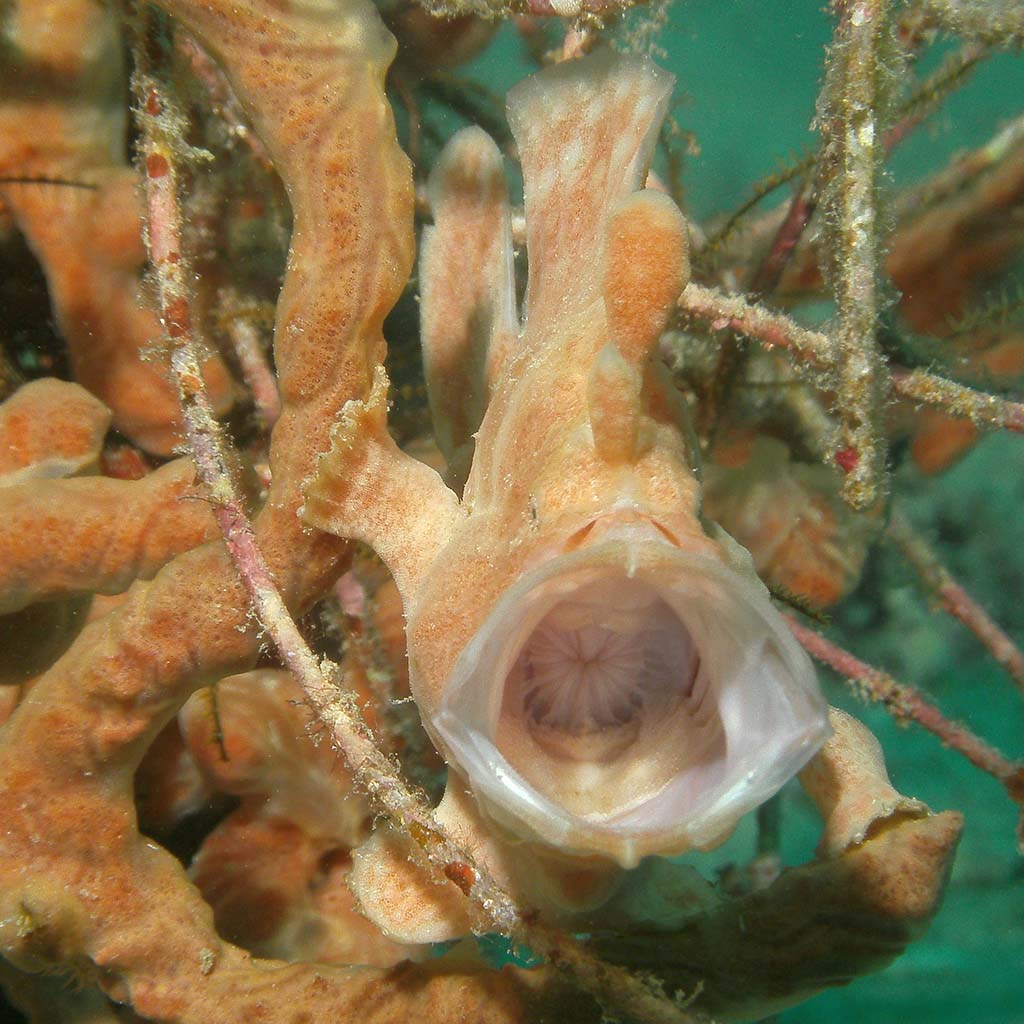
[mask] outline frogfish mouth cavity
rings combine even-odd
[[[697,726],[695,740],[700,741],[700,709],[707,692],[706,684],[694,692],[699,662],[690,633],[651,586],[636,581],[599,578],[561,598],[533,630],[518,657],[506,684],[504,714],[522,715],[534,739],[550,756],[576,762],[601,762],[609,760],[638,738],[644,718],[671,713],[684,700],[689,702],[689,720]]]

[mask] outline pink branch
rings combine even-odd
[[[683,314],[709,323],[713,330],[729,329],[767,346],[788,349],[818,375],[818,383],[828,388],[836,361],[836,347],[829,334],[803,327],[786,315],[759,306],[738,295],[728,295],[709,287],[690,283],[680,297],[677,305]],[[893,393],[902,398],[938,407],[949,415],[969,419],[978,427],[1024,434],[1024,404],[972,389],[923,370],[891,370],[890,382]]]
[[[1010,676],[1018,687],[1024,692],[1024,653],[982,607],[951,574],[902,516],[894,515],[888,530],[889,537],[918,574],[924,584],[940,602],[945,611],[968,627]]]
[[[242,316],[233,316],[225,329],[239,363],[240,370],[252,396],[257,416],[263,428],[269,431],[280,417],[281,403],[276,381],[265,351],[260,341],[258,328]]]
[[[1024,811],[1024,764],[1010,760],[964,726],[947,719],[938,708],[911,686],[898,682],[884,672],[869,665],[788,614],[783,614],[788,626],[800,644],[814,657],[846,679],[861,697],[880,703],[899,721],[912,721],[930,732],[977,767],[1002,783],[1012,801]],[[1024,853],[1024,812],[1018,824],[1018,843]]]

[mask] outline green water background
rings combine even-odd
[[[777,1017],[780,1024],[855,1024],[886,1021],[1015,1024],[1024,1021],[1024,870],[1013,840],[1015,812],[1000,786],[918,728],[899,728],[884,711],[859,704],[835,679],[825,678],[828,698],[863,719],[881,740],[895,786],[938,810],[957,809],[966,815],[965,829],[944,905],[927,934],[885,971],[824,994]],[[700,218],[731,209],[748,197],[751,184],[815,144],[811,125],[832,19],[822,3],[805,0],[681,0],[668,8],[668,23],[656,40],[668,55],[658,60],[677,74],[675,117],[699,142],[700,154],[688,160],[685,175],[689,206]],[[1013,758],[1024,755],[1024,700],[962,626],[930,608],[908,572],[883,550],[872,557],[863,586],[837,611],[832,635],[863,657],[929,693],[949,715],[962,720]],[[1020,641],[1024,627],[1024,438],[990,434],[964,461],[939,478],[925,479],[907,465],[899,466],[893,489],[903,509],[936,547],[950,568]],[[981,144],[1024,106],[1024,57],[999,53],[898,151],[890,166],[890,187],[908,184],[943,165],[954,152]],[[821,824],[796,784],[783,794],[783,856],[793,865],[811,857]],[[529,70],[514,32],[508,29],[477,66],[489,88],[500,94]],[[747,821],[723,851],[696,861],[710,875],[717,864],[747,859],[755,849],[754,824]],[[956,43],[936,48],[923,63],[931,69]]]

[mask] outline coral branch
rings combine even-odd
[[[956,156],[947,167],[916,187],[903,191],[896,205],[897,215],[902,219],[924,212],[937,205],[948,204],[949,208],[940,223],[946,230],[958,235],[977,230],[993,212],[1013,204],[1015,192],[1014,181],[1019,178],[1014,169],[1019,162],[1015,157],[1024,142],[1024,116],[1017,116],[1001,127],[991,139],[977,149]],[[908,259],[936,259],[943,247],[923,243],[921,237],[915,232],[905,243]],[[985,180],[988,173],[1002,169],[993,180]]]
[[[6,614],[36,602],[79,593],[122,593],[135,578],[149,578],[174,555],[197,546],[215,535],[208,508],[191,493],[195,470],[189,460],[178,460],[136,482],[96,478],[36,482],[0,489],[0,519],[5,525],[0,537],[0,614]]]
[[[125,94],[120,34],[113,11],[90,0],[70,0],[62,5],[22,0],[4,7],[3,57],[0,61],[0,92],[6,97],[0,115],[0,175],[79,180],[96,187],[88,191],[36,185],[0,186],[0,194],[44,269],[57,324],[66,341],[74,375],[113,411],[115,426],[139,444],[162,455],[171,454],[177,441],[176,400],[164,366],[145,353],[160,331],[152,312],[140,305],[138,276],[144,259],[135,175],[125,160]],[[230,406],[230,380],[217,355],[206,359],[207,382],[219,411]]]
[[[767,346],[784,348],[790,351],[813,371],[820,386],[829,387],[836,349],[833,339],[827,334],[803,327],[784,314],[768,310],[736,295],[726,295],[714,289],[691,282],[680,296],[678,307],[684,315],[707,321],[714,330],[733,330]],[[895,369],[890,374],[891,391],[900,397],[938,407],[953,415],[969,419],[979,427],[1024,433],[1024,404],[972,389],[926,371]]]
[[[1024,44],[1024,10],[1013,0],[990,0],[986,3],[975,0],[928,0],[923,6],[925,16],[946,30],[966,38],[1003,46]]]
[[[969,628],[1019,687],[1024,692],[1024,653],[982,607],[950,573],[906,519],[897,514],[891,519],[888,529],[888,537],[915,570],[928,590],[936,597],[946,611]]]
[[[136,52],[140,78],[136,88],[144,98],[144,163],[146,168],[151,257],[157,281],[162,318],[172,345],[171,368],[179,390],[188,443],[214,506],[214,514],[257,617],[320,718],[326,724],[357,785],[403,834],[410,836],[439,879],[455,882],[470,900],[480,928],[505,934],[554,963],[606,1007],[630,1013],[646,1021],[682,1024],[693,1019],[628,972],[595,959],[571,937],[541,925],[527,922],[513,901],[437,823],[424,799],[406,785],[368,727],[339,667],[325,659],[318,661],[301,635],[275,582],[231,479],[230,457],[214,417],[199,369],[186,283],[186,262],[181,245],[175,154],[167,136],[167,125],[177,123],[165,95],[147,71],[142,52]]]
[[[570,18],[589,15],[599,17],[609,17],[645,2],[647,0],[420,0],[424,8],[436,16],[452,18],[471,14],[486,19],[509,18],[517,14],[526,14],[544,17],[555,16]]]
[[[769,250],[752,281],[752,289],[756,295],[773,291],[781,278],[787,263],[801,239],[817,208],[817,201],[811,182],[807,181],[800,187],[790,203],[786,216],[775,235]]]
[[[892,373],[893,391],[902,397],[941,408],[956,416],[968,419],[980,428],[1001,429],[1016,433],[1024,433],[1024,404],[1006,399],[959,384],[932,373],[921,370],[897,370]]]
[[[224,1],[165,0],[161,5],[183,23],[221,64],[236,96],[268,150],[289,194],[294,220],[286,277],[278,302],[273,348],[283,411],[274,428],[271,451],[272,488],[256,524],[261,546],[288,600],[292,582],[280,573],[303,563],[329,577],[347,545],[303,526],[297,518],[302,482],[310,475],[318,454],[328,449],[333,418],[347,401],[365,399],[384,354],[382,321],[401,293],[412,262],[412,190],[409,163],[396,142],[392,115],[384,94],[384,73],[394,54],[394,40],[381,27],[372,6],[353,1],[327,13],[312,5],[283,6],[264,0],[242,6]]]
[[[831,374],[836,358],[836,345],[829,335],[803,327],[787,316],[749,302],[740,295],[726,295],[718,290],[690,282],[679,298],[678,307],[684,315],[709,322],[713,330],[729,329],[753,339],[769,347],[779,347],[792,351],[804,365],[821,374]],[[822,377],[822,383],[828,385],[830,377]]]
[[[0,406],[0,486],[9,486],[30,479],[51,479],[88,471],[96,466],[111,419],[110,410],[79,385],[46,377],[25,385]]]
[[[883,144],[886,152],[893,150],[955,90],[963,85],[980,62],[991,54],[991,48],[982,45],[969,44],[948,58],[939,69],[922,82],[896,112],[893,125],[885,134]],[[812,181],[807,181],[796,191],[767,255],[752,280],[751,291],[759,294],[773,291],[785,267],[785,262],[800,239],[803,231],[817,207],[817,198]],[[752,195],[731,213],[708,239],[700,252],[704,259],[722,250],[746,223],[754,209],[769,195],[788,182],[805,176],[815,165],[819,155],[811,152],[795,160],[781,172],[773,174],[756,186]],[[761,218],[761,226],[778,222],[778,211]],[[748,233],[756,236],[758,232],[748,229]]]
[[[277,384],[260,340],[258,327],[241,315],[231,317],[225,329],[239,363],[243,378],[251,393],[260,424],[267,430],[272,429],[280,415],[280,397],[278,393]]]

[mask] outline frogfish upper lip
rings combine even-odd
[[[826,706],[812,668],[753,573],[741,572],[707,550],[687,550],[670,543],[660,532],[631,526],[604,531],[595,544],[548,558],[527,571],[501,597],[453,665],[432,725],[472,787],[482,810],[508,833],[571,853],[601,854],[629,867],[644,855],[711,846],[726,837],[740,816],[770,797],[809,760],[829,734]]]

